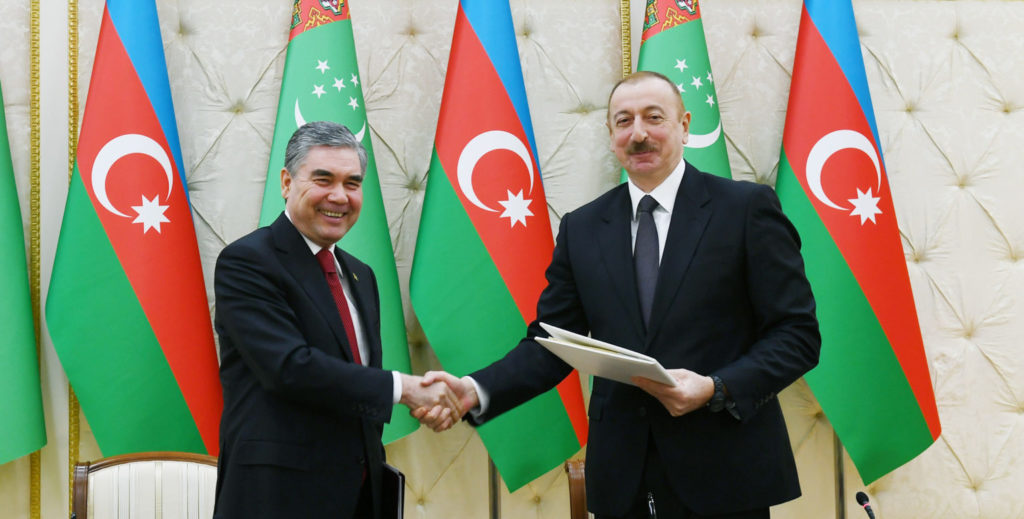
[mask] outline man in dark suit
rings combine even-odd
[[[367,266],[335,245],[358,220],[362,199],[362,183],[367,162],[367,152],[347,128],[332,122],[313,122],[298,129],[288,143],[280,181],[287,209],[272,225],[257,230],[227,246],[218,257],[215,279],[216,309],[215,325],[220,340],[221,376],[225,404],[221,425],[215,518],[296,517],[380,517],[382,456],[381,430],[397,401],[413,408],[428,406],[434,411],[424,419],[435,429],[447,428],[459,411],[456,398],[444,384],[423,386],[419,377],[381,370],[379,299],[373,271]]]
[[[744,518],[768,518],[768,506],[798,497],[801,489],[777,394],[817,363],[820,344],[813,297],[804,273],[798,237],[770,187],[718,178],[700,171],[682,160],[690,119],[672,82],[658,73],[640,72],[621,81],[610,94],[608,122],[612,149],[627,172],[630,180],[562,218],[548,277],[527,337],[502,360],[460,379],[441,373],[428,373],[427,381],[445,379],[456,391],[474,423],[482,423],[556,385],[571,368],[531,339],[547,335],[538,324],[544,322],[653,356],[667,369],[677,384],[671,386],[636,377],[633,386],[595,377],[589,408],[590,428],[586,464],[587,503],[598,518]]]

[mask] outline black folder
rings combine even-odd
[[[403,519],[404,515],[404,501],[405,479],[404,474],[394,467],[385,463],[382,472],[382,519]]]

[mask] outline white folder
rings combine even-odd
[[[588,337],[544,323],[540,323],[541,327],[550,334],[550,338],[537,337],[536,341],[567,363],[581,372],[632,385],[631,377],[637,376],[646,378],[675,387],[676,382],[656,359],[631,350]]]

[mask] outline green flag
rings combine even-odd
[[[731,173],[714,80],[709,61],[700,8],[698,1],[648,0],[645,12],[642,41],[639,53],[638,70],[654,71],[665,75],[676,84],[686,108],[692,115],[688,141],[685,147],[685,159],[700,170],[730,179]]]
[[[260,226],[271,224],[284,209],[280,178],[287,141],[298,127],[308,121],[327,120],[347,125],[364,145],[369,157],[363,185],[363,204],[358,224],[349,231],[340,243],[341,247],[369,265],[376,274],[381,301],[381,334],[384,369],[410,373],[411,369],[401,296],[392,244],[370,138],[360,81],[348,4],[343,2],[336,9],[332,3],[311,0],[295,0],[290,35],[260,219]],[[387,444],[416,430],[419,425],[403,407],[393,412],[391,422],[384,428],[383,441]]]
[[[3,105],[2,87],[0,90],[0,295],[0,329],[4,330],[0,342],[0,404],[0,465],[37,450],[46,443],[40,381],[21,215],[9,148]]]

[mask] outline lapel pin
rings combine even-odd
[[[359,281],[357,276],[354,272],[352,275],[354,281],[358,282]]]

